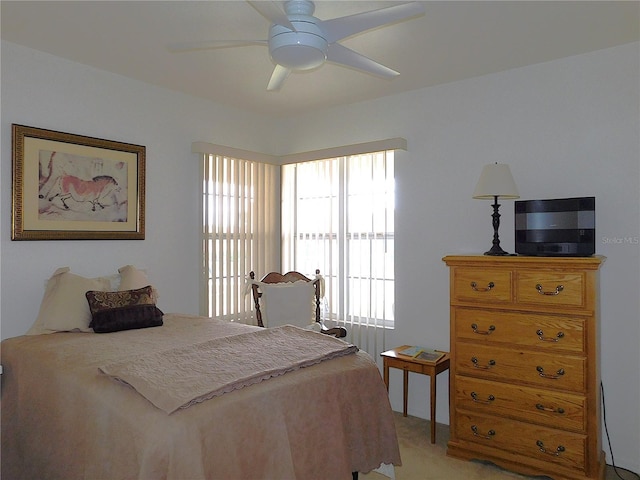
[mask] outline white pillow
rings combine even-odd
[[[121,279],[118,288],[119,291],[129,290],[133,290],[145,287],[151,284],[147,276],[145,271],[137,269],[137,268],[131,265],[127,265],[118,269]],[[158,298],[158,293],[154,286],[152,286],[153,292],[153,299],[156,303]]]
[[[109,277],[102,277],[91,279],[70,273],[69,267],[64,267],[56,270],[47,283],[37,319],[26,335],[34,335],[59,331],[70,331],[77,330],[85,332],[91,332],[89,325],[91,318],[91,314],[85,293],[90,290],[108,291],[110,287]]]
[[[290,283],[284,283],[270,284],[260,283],[260,289],[262,292],[262,317],[264,326],[270,328],[287,324],[291,324],[301,327],[306,327],[315,322],[315,289],[312,282],[300,281]]]

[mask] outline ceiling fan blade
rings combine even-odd
[[[338,43],[329,44],[327,55],[327,61],[370,73],[388,79],[398,76],[400,73],[390,68],[376,62]]]
[[[268,40],[215,40],[213,41],[207,41],[185,42],[177,43],[168,45],[167,48],[170,52],[175,53],[201,50],[239,47],[253,45],[261,45],[268,46]]]
[[[280,65],[276,65],[268,84],[267,91],[279,91],[288,77],[291,72],[291,69]]]
[[[376,10],[328,20],[321,22],[323,28],[327,34],[327,42],[332,43],[361,32],[392,23],[402,21],[414,16],[425,14],[424,6],[418,2],[413,2]]]
[[[286,27],[293,31],[296,31],[295,27],[291,23],[279,2],[273,1],[248,1],[249,4],[263,16],[268,20],[275,24],[281,25]]]

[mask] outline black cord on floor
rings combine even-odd
[[[616,467],[611,445],[611,441],[609,435],[607,426],[606,415],[605,401],[603,384],[600,382],[601,389],[602,405],[603,418],[604,422],[605,431],[611,456],[611,465],[613,468],[615,473],[620,479],[625,480],[629,480],[621,476],[618,470],[624,471],[629,473],[635,476],[638,480],[640,480],[640,475],[637,473],[622,467]]]

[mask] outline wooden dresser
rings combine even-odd
[[[601,444],[601,416],[600,405],[598,276],[604,257],[577,258],[461,255],[442,258],[450,268],[451,375],[450,380],[450,437],[447,454],[454,457],[490,461],[504,468],[528,475],[546,475],[558,480],[604,479],[605,459]]]

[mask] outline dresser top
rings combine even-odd
[[[558,257],[524,256],[515,255],[505,256],[475,255],[467,254],[469,255],[446,255],[442,260],[449,266],[463,265],[466,266],[475,265],[483,267],[497,266],[506,267],[522,267],[551,268],[549,267],[563,268],[599,269],[606,259],[605,256],[597,255],[586,257]]]

